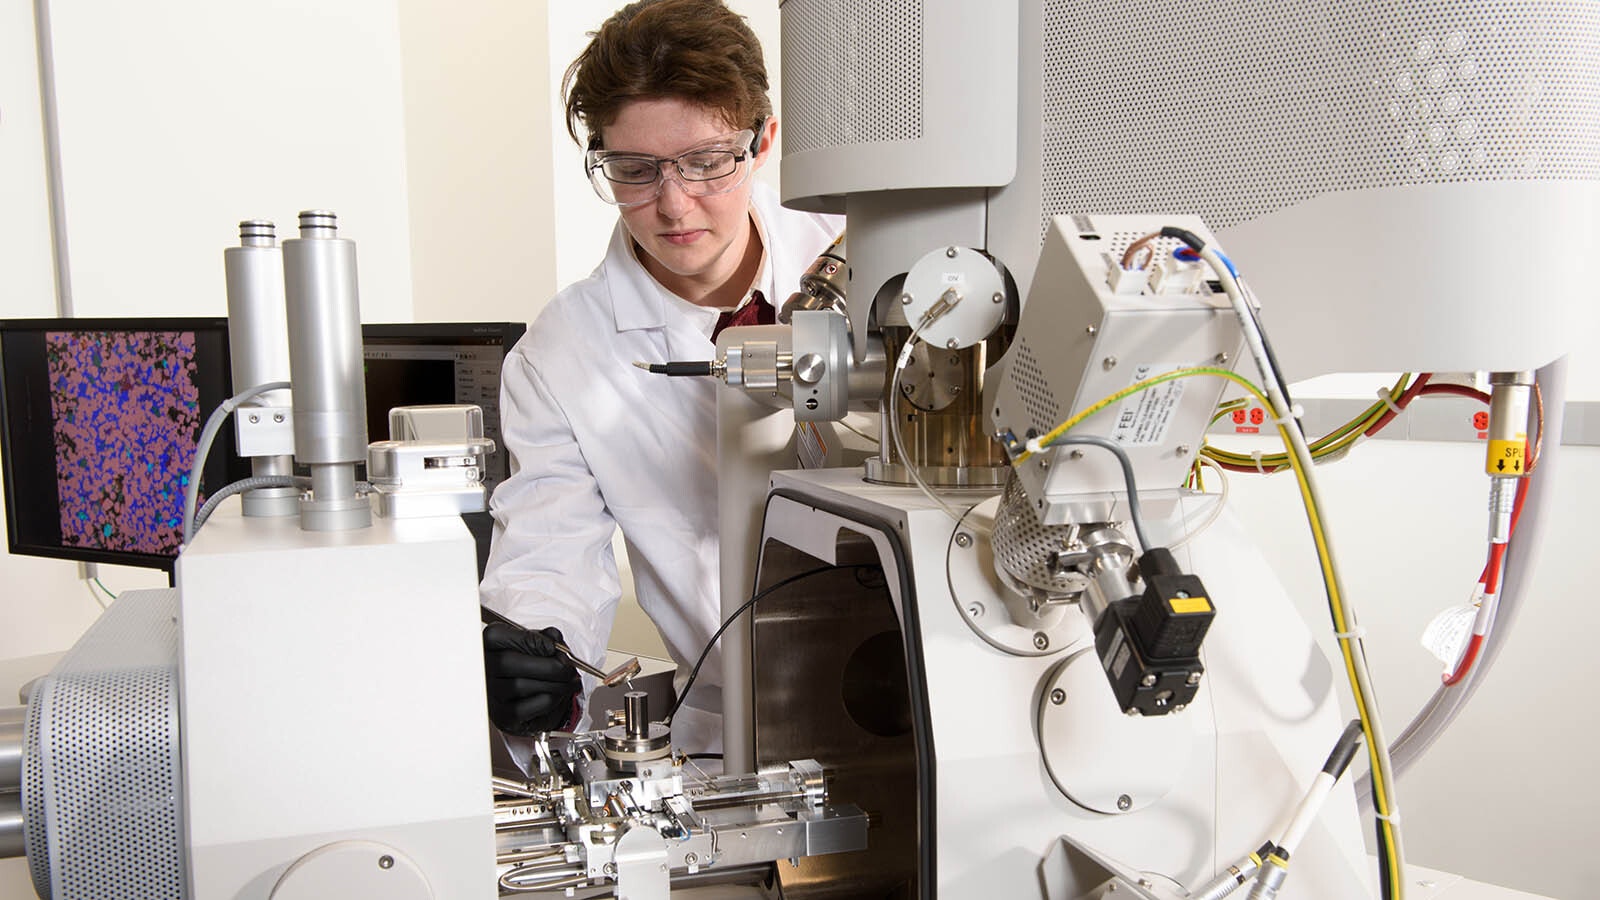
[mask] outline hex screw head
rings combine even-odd
[[[379,867],[386,870],[391,868],[394,866],[395,862],[393,857],[389,855],[384,855],[379,858],[378,863]]]
[[[1114,369],[1119,361],[1113,356],[1107,356],[1102,362],[1103,368],[1108,371]]]
[[[1153,674],[1146,674],[1141,678],[1140,685],[1146,687],[1153,687],[1157,682],[1157,676]]]
[[[1059,705],[1063,704],[1066,698],[1064,690],[1058,688],[1051,691],[1050,698],[1051,704]]]
[[[965,532],[961,532],[956,535],[955,540],[958,547],[965,548],[970,547],[973,541],[972,536]]]
[[[1132,797],[1126,794],[1118,796],[1117,802],[1117,806],[1120,811],[1126,811],[1132,808]]]
[[[992,296],[992,302],[996,304],[1003,303],[1005,298],[1003,293],[995,292]]]
[[[910,293],[902,293],[900,296],[900,302],[904,305],[908,305],[912,302],[913,298]]]
[[[1224,365],[1228,363],[1230,358],[1228,354],[1224,352],[1217,354],[1214,358],[1215,365]]]
[[[1042,632],[1036,632],[1033,636],[1033,643],[1036,649],[1040,650],[1044,650],[1048,648],[1050,644],[1048,636]]]
[[[1202,676],[1200,672],[1193,672],[1188,675],[1187,684],[1191,686],[1197,685],[1200,683]]]
[[[958,252],[957,248],[953,246],[946,248],[945,255],[949,258],[954,258],[957,256]]]

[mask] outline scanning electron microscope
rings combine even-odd
[[[1404,896],[1394,777],[1468,692],[1446,693],[1391,743],[1372,707],[1354,612],[1318,515],[1314,472],[1286,384],[1320,372],[1494,372],[1493,448],[1527,458],[1531,391],[1543,393],[1543,429],[1559,434],[1563,358],[1597,279],[1596,71],[1600,10],[1580,2],[1188,2],[1165,13],[1118,2],[786,0],[783,6],[784,202],[847,215],[848,236],[818,261],[776,325],[725,330],[704,372],[728,382],[718,393],[724,616],[725,774],[699,772],[634,694],[604,731],[539,740],[528,778],[490,780],[472,541],[452,513],[472,502],[472,469],[483,444],[466,413],[421,413],[369,450],[360,389],[353,249],[329,214],[309,213],[282,247],[257,223],[229,255],[231,320],[252,324],[236,385],[255,385],[238,443],[258,462],[244,497],[218,505],[179,558],[176,589],[124,596],[35,691],[24,736],[23,792],[28,858],[40,896],[245,898],[727,895],[802,897],[1305,898]],[[1220,401],[1243,389],[1285,439],[1324,571],[1341,657],[1330,663],[1218,496],[1182,488]],[[1494,533],[1525,503],[1500,592],[1504,619],[1532,569],[1548,478],[1494,477]],[[853,413],[878,417],[878,447],[862,465],[794,469],[795,460],[850,460],[833,424]],[[286,324],[252,303],[287,294]],[[1338,712],[1343,691],[1361,714],[1353,727]],[[1487,661],[1502,631],[1483,631]]]
[[[1290,381],[1333,372],[1490,373],[1490,544],[1507,553],[1499,608],[1503,620],[1532,572],[1546,478],[1518,478],[1541,424],[1554,450],[1565,356],[1592,306],[1600,174],[1593,151],[1600,11],[1581,3],[1202,3],[1155,9],[1108,2],[993,3],[790,0],[783,5],[784,203],[847,216],[847,236],[819,260],[774,325],[725,330],[707,372],[726,381],[719,408],[724,618],[744,615],[724,639],[724,747],[730,772],[815,757],[834,771],[833,791],[873,814],[867,852],[811,858],[780,871],[785,897],[1294,897],[1404,896],[1396,779],[1466,699],[1482,663],[1393,736],[1379,722],[1353,604],[1340,579]],[[1338,655],[1324,656],[1251,539],[1212,495],[1184,488],[1218,406],[1241,394],[1286,448],[1271,466],[1294,472],[1321,567]],[[824,425],[863,410],[879,417],[879,446],[863,467],[792,469],[832,438]],[[1486,599],[1472,645],[1501,640]]]

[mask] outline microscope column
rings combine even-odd
[[[365,460],[367,447],[366,414],[355,249],[352,241],[337,237],[336,216],[326,211],[300,212],[300,237],[283,242],[283,255],[294,404],[294,431],[296,460],[311,467],[313,493],[301,502],[301,528],[312,531],[346,530],[371,526],[371,508],[366,498],[356,493],[355,465]]]
[[[263,220],[249,220],[240,223],[241,246],[224,250],[229,322],[229,339],[233,385],[239,392],[262,384],[290,380],[290,369],[282,255],[276,240],[274,223]],[[241,510],[245,516],[288,516],[298,512],[298,491],[291,487],[260,488],[244,493]],[[293,476],[293,455],[256,456],[251,460],[254,477]],[[267,391],[242,405],[247,410],[252,407],[276,407],[280,416],[291,404],[289,390]]]

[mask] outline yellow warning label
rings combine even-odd
[[[1169,598],[1169,605],[1174,614],[1187,614],[1211,612],[1212,607],[1207,598],[1203,596],[1177,597]]]
[[[1486,461],[1486,472],[1493,476],[1517,476],[1523,474],[1526,458],[1526,438],[1519,440],[1488,440],[1488,451]]]

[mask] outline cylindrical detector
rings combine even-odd
[[[1526,464],[1528,460],[1527,430],[1534,372],[1491,372],[1491,400],[1487,441],[1486,471],[1490,476],[1500,478],[1517,478],[1526,474]]]
[[[229,322],[229,349],[234,390],[242,391],[261,384],[290,380],[290,355],[285,303],[285,281],[282,251],[277,245],[274,222],[263,220],[248,220],[240,223],[241,246],[224,249],[224,256]],[[253,405],[288,405],[288,392],[274,391],[260,396]]]
[[[296,459],[305,464],[357,463],[365,459],[368,444],[355,243],[337,236],[336,216],[326,211],[300,212],[300,238],[285,240],[282,248],[287,306],[287,320],[295,413],[294,424]]]
[[[649,733],[648,708],[648,693],[640,691],[631,691],[624,694],[625,706],[625,731],[628,738],[638,740],[647,738]]]

